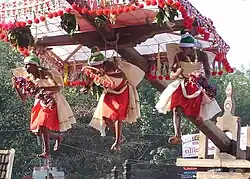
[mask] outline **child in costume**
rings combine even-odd
[[[114,86],[108,88],[104,88],[104,90],[100,98],[95,112],[92,120],[89,125],[96,129],[100,131],[102,136],[105,136],[105,127],[107,126],[116,134],[115,141],[111,148],[113,150],[119,150],[120,148],[122,128],[122,122],[125,121],[131,123],[136,122],[136,119],[140,117],[139,99],[136,87],[143,78],[144,74],[142,70],[135,66],[126,62],[122,61],[118,59],[111,61],[106,59],[100,51],[98,47],[93,47],[91,50],[91,56],[89,59],[88,64],[93,67],[99,69],[102,74],[107,76],[114,82]]]
[[[40,64],[40,60],[36,55],[32,55],[25,58],[24,62],[26,71],[33,81],[37,81],[46,79],[55,85],[52,87],[47,87],[40,83],[39,88],[43,89],[48,95],[50,94],[53,96],[55,103],[51,106],[46,105],[36,94],[34,105],[31,112],[30,129],[33,133],[42,137],[43,143],[43,153],[36,156],[43,158],[48,158],[50,154],[49,138],[55,139],[54,151],[58,151],[62,140],[62,136],[52,131],[64,132],[71,128],[72,128],[72,124],[77,123],[71,109],[68,103],[64,97],[60,92],[60,87],[63,87],[63,82],[61,74],[57,70],[53,69],[49,70],[42,68]],[[19,90],[19,94],[21,93]]]
[[[175,135],[169,139],[169,143],[176,144],[181,143],[181,133],[180,124],[181,126],[180,110],[183,110],[184,114],[188,117],[196,118],[198,120],[206,120],[211,119],[217,114],[222,111],[214,98],[216,94],[216,89],[207,82],[210,77],[210,67],[207,54],[204,52],[194,49],[195,45],[195,39],[189,34],[183,34],[180,41],[179,46],[181,51],[175,55],[174,64],[173,62],[172,71],[169,77],[174,81],[168,85],[161,95],[156,107],[159,113],[165,114],[169,111],[173,110],[173,119]]]

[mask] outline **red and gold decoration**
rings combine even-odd
[[[192,5],[188,0],[170,0],[164,1],[158,0],[158,4],[155,0],[147,0],[145,5],[158,5],[160,9],[159,14],[158,12],[157,22],[160,21],[159,23],[161,26],[168,17],[170,22],[169,15],[167,17],[163,11],[165,9],[172,12],[173,17],[177,16],[173,10],[178,10],[182,16],[184,20],[184,25],[187,29],[191,30],[195,27],[196,33],[202,35],[205,41],[209,40],[212,35],[215,39],[211,48],[216,47],[217,49],[216,56],[213,63],[213,69],[212,74],[213,76],[217,75],[221,76],[223,73],[223,71],[229,73],[233,73],[234,69],[230,65],[226,57],[227,52],[229,51],[229,47],[216,31],[211,20],[201,15],[201,13],[195,8]],[[149,79],[160,79],[158,80],[164,79],[162,75],[159,76],[155,74],[156,66],[153,65],[151,68],[151,72],[149,75]],[[168,78],[168,74],[167,76],[166,80]]]
[[[105,88],[113,88],[115,84],[114,83],[107,75],[101,73],[100,70],[94,67],[88,66],[84,66],[86,67],[83,67],[82,71],[84,74],[85,75],[90,78],[96,83],[99,84]]]
[[[66,1],[54,0],[18,0],[16,1],[8,2],[0,4],[1,9],[0,16],[0,40],[11,43],[23,56],[28,56],[32,46],[33,46],[32,39],[32,35],[26,36],[29,32],[29,26],[35,25],[41,23],[45,23],[49,19],[61,17],[61,26],[67,33],[72,35],[77,29],[77,26],[75,14],[76,12],[82,15],[86,15],[94,17],[97,24],[108,23],[114,24],[116,18],[119,14],[137,10],[143,8],[151,8],[148,6],[155,6],[160,10],[156,16],[156,21],[160,26],[169,21],[174,22],[175,17],[181,15],[184,20],[184,26],[188,29],[195,29],[197,33],[204,37],[205,42],[213,38],[214,41],[210,48],[217,48],[216,57],[213,64],[213,75],[221,75],[225,72],[231,73],[234,71],[227,61],[226,57],[229,47],[216,31],[211,20],[201,15],[199,11],[187,0],[152,0],[129,2],[127,4],[121,3],[112,3],[102,0],[100,2],[96,1],[87,1],[85,5],[74,3],[70,6]],[[168,74],[163,74],[156,78],[159,79],[168,79]],[[21,33],[22,40],[17,40]],[[27,31],[26,35],[21,32]]]
[[[64,82],[64,86],[72,87],[81,86],[86,86],[86,82],[84,80],[80,80],[70,81],[69,79],[69,75],[68,64],[65,64],[63,68],[63,75],[64,79],[63,77]]]

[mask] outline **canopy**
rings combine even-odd
[[[68,34],[60,27],[61,18],[59,14],[68,9],[71,8],[73,3],[69,0],[14,0],[10,0],[0,4],[1,9],[0,16],[1,21],[5,24],[10,22],[14,23],[15,21],[20,22],[32,23],[31,28],[32,33],[36,40],[46,38],[50,38],[53,42],[53,38]],[[217,32],[210,19],[203,17],[197,9],[187,0],[178,0],[174,3],[182,4],[179,8],[179,18],[174,19],[177,21],[183,19],[184,11],[197,20],[198,25],[202,26],[207,31],[208,37],[206,38],[202,34],[195,37],[203,47],[209,51],[213,51],[214,47],[216,49],[216,53],[221,53],[226,54],[229,49],[229,47],[220,36]],[[117,29],[125,27],[138,26],[145,24],[155,23],[155,16],[159,11],[159,7],[154,5],[161,2],[160,1],[152,0],[143,1],[139,0],[134,9],[132,10],[129,8],[121,13],[115,13],[115,23],[110,25],[112,28]],[[166,44],[175,42],[178,43],[180,39],[180,30],[165,33],[162,33],[155,35],[151,38],[145,39],[134,47],[141,55],[155,54],[158,52],[166,52]],[[90,49],[86,46],[79,44],[75,44],[73,45],[62,45],[64,46],[56,45],[48,46],[56,56],[64,62],[77,61],[86,61],[90,55]],[[92,32],[96,31],[96,28],[87,20],[83,16],[82,11],[73,8],[73,12],[76,16],[80,31],[75,33]],[[86,5],[91,8],[88,11],[89,15],[91,10],[97,13],[99,9],[98,4],[104,1],[88,0]],[[125,5],[131,6],[130,1],[120,1],[118,0],[115,2],[110,1],[111,5],[110,7],[121,7]],[[107,58],[117,54],[115,49],[103,51]],[[186,19],[184,17],[184,25]],[[118,42],[118,49],[119,47],[119,40]]]

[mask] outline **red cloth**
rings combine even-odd
[[[118,91],[126,85],[127,86],[125,90],[120,94],[118,94],[106,93],[104,97],[103,109],[102,110],[103,117],[105,117],[112,120],[125,120],[127,115],[128,108],[129,102],[129,90],[126,79],[116,88],[112,90]]]
[[[171,101],[171,110],[176,107],[180,107],[182,108],[184,113],[186,116],[199,117],[201,103],[202,101],[202,97],[203,93],[201,92],[197,97],[190,99],[186,98],[183,94],[181,85],[180,84],[176,91],[172,94]],[[187,82],[187,84],[185,87],[186,91],[188,95],[192,95],[194,93],[199,90],[198,86],[194,84],[191,82]]]
[[[34,106],[32,109],[31,116],[30,126],[30,130],[33,131],[39,129],[40,126],[43,126],[49,129],[49,130],[58,131],[60,130],[59,122],[58,117],[57,108],[55,107],[52,109],[42,106],[41,105],[39,100]]]

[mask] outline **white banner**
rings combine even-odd
[[[182,156],[183,158],[196,157],[198,156],[199,144],[199,134],[190,134],[188,135],[183,135],[182,138]],[[241,127],[241,134],[240,143],[240,147],[242,150],[246,150],[247,132],[247,127]],[[215,150],[215,146],[211,140],[208,140],[208,155],[213,155]],[[228,136],[230,137],[229,134]]]

